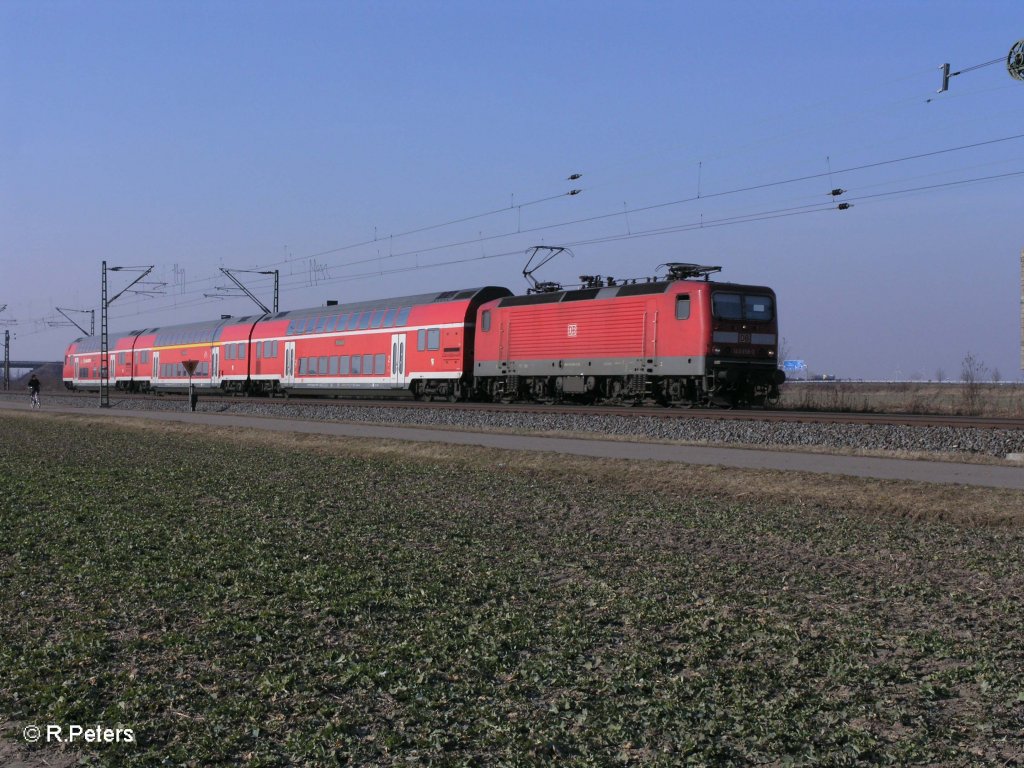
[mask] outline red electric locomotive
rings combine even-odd
[[[550,290],[496,300],[481,306],[478,314],[475,373],[477,395],[490,399],[572,399],[618,402],[652,399],[665,404],[760,404],[779,395],[778,387],[786,378],[777,365],[778,334],[774,292],[767,287],[710,282],[709,276],[721,268],[669,263],[667,278],[602,284],[599,277],[580,290]]]

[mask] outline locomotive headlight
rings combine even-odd
[[[768,350],[768,353],[767,353],[769,357],[774,357],[776,353],[775,350]]]
[[[712,354],[718,355],[721,354],[722,350],[720,347],[712,347]]]

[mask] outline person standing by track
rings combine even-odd
[[[41,384],[37,376],[33,373],[28,383],[28,387],[30,391],[31,406],[34,410],[40,408],[39,394],[41,389]]]

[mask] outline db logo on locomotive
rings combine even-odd
[[[567,327],[567,337],[576,337],[578,329],[577,324],[573,323],[569,323]]]

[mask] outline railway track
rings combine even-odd
[[[592,416],[645,417],[669,420],[700,419],[731,421],[756,421],[781,423],[876,425],[921,427],[949,427],[1000,430],[1024,430],[1024,417],[984,417],[967,415],[779,410],[767,409],[686,409],[644,405],[626,406],[524,403],[517,404],[432,401],[417,401],[409,399],[380,399],[328,397],[251,398],[240,396],[202,394],[204,403],[214,399],[229,405],[233,402],[257,402],[268,408],[290,405],[321,406],[342,406],[355,408],[436,409],[477,412]],[[129,394],[117,393],[111,395],[111,402],[132,401],[185,402],[188,396],[175,394]],[[50,393],[50,396],[86,400],[99,398],[96,393],[87,392]]]

